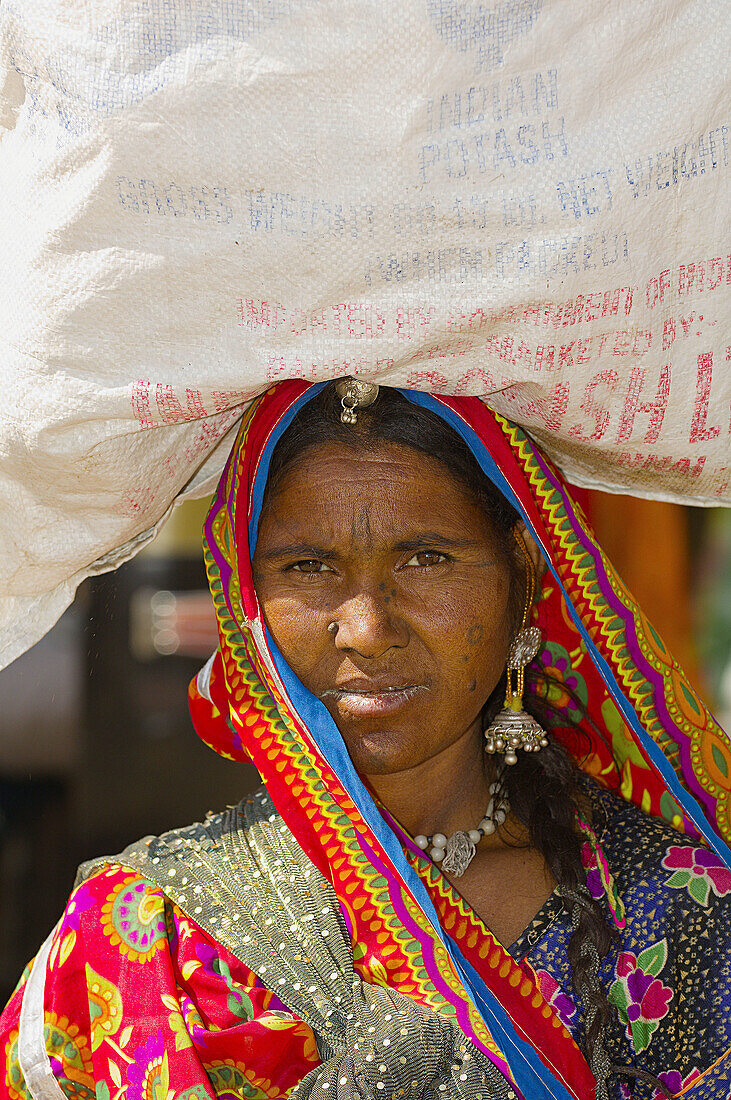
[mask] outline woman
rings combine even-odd
[[[12,1097],[294,1097],[647,1098],[681,1094],[694,1100],[731,1095],[731,899],[728,743],[597,548],[555,470],[521,431],[472,398],[455,400],[346,382],[336,387],[287,382],[272,388],[247,413],[206,522],[206,560],[219,623],[220,648],[190,689],[197,732],[223,756],[256,763],[266,786],[238,807],[85,866],[62,918],[4,1013],[7,1093]]]

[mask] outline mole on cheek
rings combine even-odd
[[[482,625],[477,623],[470,627],[467,637],[468,644],[473,645],[478,643],[482,638],[484,634],[484,629]]]
[[[474,692],[476,688],[476,680],[472,680],[468,686],[468,691],[470,692]]]

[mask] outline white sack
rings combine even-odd
[[[118,565],[152,536],[180,491],[207,492],[221,467],[242,405],[273,380],[294,376],[318,380],[350,373],[437,392],[479,395],[530,430],[576,483],[703,505],[728,501],[729,378],[723,308],[731,277],[727,222],[729,5],[722,0],[485,0],[6,0],[0,9],[0,572],[0,663],[11,660],[52,625],[84,576]]]

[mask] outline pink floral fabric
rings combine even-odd
[[[46,1046],[56,1079],[69,1100],[209,1100],[274,1100],[287,1095],[295,1084],[320,1061],[312,1031],[264,987],[256,975],[171,903],[155,884],[129,869],[113,864],[89,878],[73,892],[55,935],[48,963],[46,986]],[[26,975],[0,1018],[0,1037],[4,1058],[4,1072],[0,1077],[0,1097],[9,1100],[31,1100],[18,1061],[19,1012]],[[63,1016],[49,1008],[63,1004]]]

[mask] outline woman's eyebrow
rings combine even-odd
[[[333,561],[339,557],[338,552],[307,542],[298,542],[271,548],[260,553],[257,549],[256,556],[265,561],[272,561],[287,558],[317,559],[323,561]],[[449,549],[461,549],[475,547],[478,543],[472,539],[452,537],[437,532],[429,531],[399,541],[393,545],[393,549],[399,552],[414,551],[426,548],[432,548],[436,545]]]
[[[334,560],[338,556],[334,551],[315,546],[311,543],[300,542],[282,546],[276,546],[269,550],[265,551],[260,555],[263,560],[269,561],[291,557],[306,559],[315,559],[327,561]],[[260,556],[257,551],[256,557]]]
[[[436,532],[423,532],[411,538],[401,540],[393,546],[398,551],[416,550],[433,547],[437,544],[446,548],[457,549],[469,548],[478,545],[474,539],[452,537]]]

